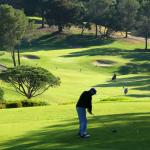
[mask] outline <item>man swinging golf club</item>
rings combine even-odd
[[[91,88],[89,91],[84,91],[81,95],[76,105],[76,108],[79,120],[79,131],[78,135],[82,138],[86,138],[90,136],[91,135],[87,134],[86,130],[87,128],[87,123],[86,112],[86,108],[88,112],[92,115],[92,96],[96,94],[96,90],[95,88]]]

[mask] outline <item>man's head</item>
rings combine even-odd
[[[95,88],[92,88],[89,90],[92,95],[95,95],[97,91],[96,90]]]

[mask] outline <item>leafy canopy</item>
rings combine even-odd
[[[37,96],[43,93],[50,87],[54,87],[60,85],[60,79],[56,77],[51,73],[45,69],[40,67],[22,66],[17,66],[19,67],[9,68],[1,72],[0,75],[0,79],[6,82],[11,84],[11,86],[13,86],[17,92],[24,96],[25,96],[29,99],[33,97]]]
[[[28,21],[23,11],[21,10],[14,9],[12,6],[6,5],[0,5],[0,49],[6,50],[9,49],[11,50],[12,49],[18,44],[24,35],[25,32],[27,28],[28,22]]]

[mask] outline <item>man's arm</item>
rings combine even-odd
[[[90,114],[92,115],[93,114],[92,111],[92,106],[90,107],[88,107],[87,110],[89,113]]]
[[[87,111],[90,112],[88,113],[92,115],[92,101],[91,103],[92,99],[89,100]]]

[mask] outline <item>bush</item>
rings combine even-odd
[[[4,92],[0,87],[0,109],[1,109],[5,108],[4,97],[3,99],[4,93]]]
[[[27,107],[42,106],[48,105],[48,103],[39,101],[32,101],[28,100],[25,100],[21,101],[6,101],[2,103],[0,103],[0,109],[7,108],[14,108]]]
[[[2,101],[3,100],[4,92],[0,87],[0,101]]]
[[[43,106],[48,105],[48,103],[39,101],[35,101],[23,100],[25,101],[21,101],[23,107],[30,107],[39,106]]]
[[[6,108],[18,108],[22,107],[22,105],[21,101],[14,101],[16,102],[12,101],[8,101],[10,102],[6,102],[5,106],[6,104]]]

